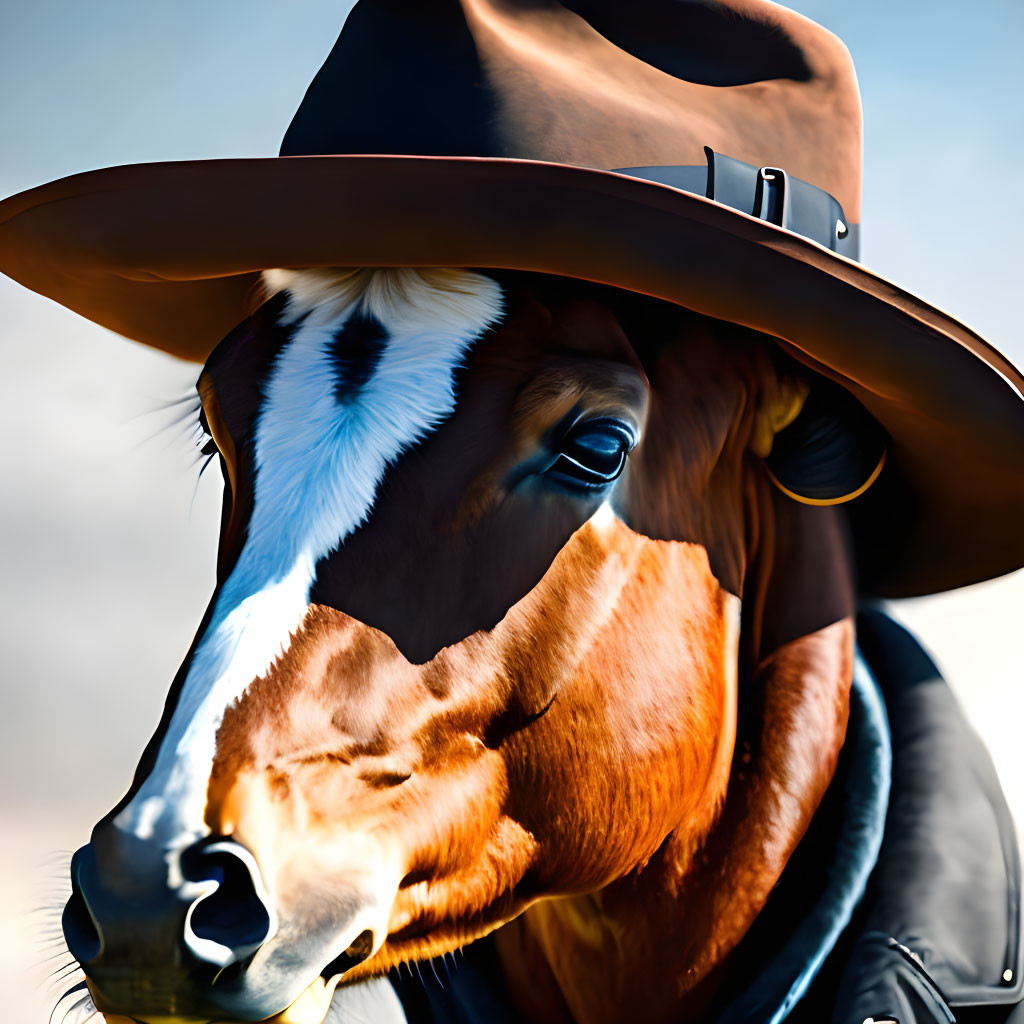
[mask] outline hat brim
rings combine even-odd
[[[523,270],[584,279],[652,296],[771,335],[799,361],[848,388],[890,433],[891,447],[884,479],[851,506],[863,591],[884,596],[909,596],[949,589],[1007,573],[1024,565],[1024,378],[1008,360],[962,323],[871,271],[810,240],[705,198],[625,174],[554,163],[496,158],[348,155],[181,162],[123,166],[63,179],[0,202],[0,268],[23,284],[126,336],[176,354],[201,358],[248,310],[257,271],[274,267],[347,266],[452,266]]]

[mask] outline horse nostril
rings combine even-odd
[[[76,884],[74,884],[72,894],[65,907],[62,917],[62,929],[69,952],[82,965],[86,965],[99,955],[101,948],[101,941],[99,932],[82,895]]]
[[[321,976],[329,979],[337,975],[342,975],[369,957],[373,951],[374,945],[374,936],[371,930],[367,929],[360,933],[357,937],[342,954],[333,961],[321,972]]]
[[[369,930],[364,930],[350,945],[346,950],[344,954],[357,963],[361,962],[367,958],[372,951],[374,942],[373,933]]]
[[[190,908],[185,921],[185,943],[196,957],[223,968],[249,955],[267,940],[273,928],[273,916],[255,860],[246,848],[230,841],[217,841],[187,853],[182,859],[183,868],[190,881],[207,885],[208,889]]]

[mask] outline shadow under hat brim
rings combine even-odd
[[[116,167],[65,178],[0,202],[0,271],[124,336],[178,355],[201,359],[251,309],[258,271],[274,267],[347,266],[453,266],[524,270],[583,279],[657,297],[771,335],[798,360],[849,389],[886,429],[892,442],[887,467],[879,483],[849,506],[856,535],[861,589],[880,596],[909,596],[949,589],[1010,572],[1024,564],[1024,378],[1003,356],[962,323],[854,262],[798,235],[699,196],[628,175],[562,164],[497,158],[352,155],[177,162]]]

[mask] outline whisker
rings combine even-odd
[[[131,419],[137,419],[155,412],[165,411],[187,403],[199,404],[199,396],[193,388],[178,397],[171,399],[164,399],[149,395],[140,394],[140,397],[151,403],[151,408],[142,410],[133,415]]]
[[[168,435],[165,443],[155,450],[154,454],[161,454],[176,444],[180,445],[183,441],[190,441],[202,430],[195,417],[199,408],[198,403],[195,408],[186,409],[182,415],[165,424],[152,433],[141,439],[129,449],[136,452],[151,444],[163,435]]]
[[[197,465],[204,464],[213,456],[208,455],[198,454],[178,473],[178,478],[194,473]],[[193,505],[195,500],[195,493],[193,493],[192,499]],[[195,487],[198,488],[198,476]],[[192,505],[190,505],[190,513],[191,515]]]
[[[90,995],[85,995],[74,1003],[64,1014],[60,1024],[87,1024],[88,1021],[93,1020],[97,1013]]]
[[[205,458],[199,470],[194,487],[189,508],[189,517],[191,517],[198,492],[199,484],[202,478],[203,474],[214,458],[216,453],[212,453]],[[196,464],[193,461],[193,466]]]
[[[83,978],[81,981],[77,982],[66,990],[61,996],[58,1002],[62,1001],[78,992],[87,993],[88,989],[86,980]]]
[[[435,965],[435,958],[431,958],[428,962],[435,980],[440,988],[444,990],[445,986],[440,977]]]
[[[190,472],[194,467],[205,459],[208,453],[204,452],[196,442],[189,454],[189,459],[181,475]]]
[[[67,987],[70,983],[85,985],[85,979],[83,975],[70,975],[62,980],[58,984],[49,986],[46,990],[42,992],[42,998],[46,1003],[51,1004],[55,1007],[59,1005],[67,999],[69,993],[73,991],[74,985]]]
[[[78,993],[84,993],[84,997],[91,1002],[91,995],[89,992],[85,981],[83,980],[70,988],[56,1001],[50,1012],[48,1020],[48,1024],[53,1024],[55,1015],[66,1000]],[[67,1015],[66,1011],[61,1020],[61,1024],[66,1021]],[[76,1000],[75,1006],[79,1005],[83,1002],[82,998]]]
[[[55,998],[53,1002],[53,1007],[51,1013],[51,1022],[52,1020],[52,1014],[56,1012],[62,1005],[66,1005],[69,999],[75,999],[76,1005],[85,998],[92,1002],[91,995],[86,987],[84,978],[83,980],[70,988]],[[62,1020],[67,1018],[62,1016]],[[81,991],[76,992],[76,989]]]
[[[66,945],[61,949],[54,948],[51,954],[41,958],[34,963],[32,969],[36,971],[41,971],[47,968],[48,965],[60,957],[70,955]]]
[[[54,953],[38,961],[35,966],[36,968],[40,968],[47,963],[61,956],[70,955],[69,951],[65,948]]]
[[[65,949],[64,952],[66,958],[66,962],[59,965],[51,970],[47,977],[51,977],[55,974],[73,965],[77,966],[79,961],[71,954],[69,950]],[[45,961],[38,964],[37,967],[44,968]],[[61,954],[56,954],[55,956],[47,959],[52,960]]]
[[[19,920],[22,925],[36,941],[44,940],[63,935],[62,921],[60,913],[51,915],[29,917],[27,914]]]
[[[36,902],[34,906],[26,909],[33,911],[37,910],[42,911],[56,909],[56,901],[59,894],[49,890],[44,892],[37,890],[35,896]],[[69,884],[61,886],[69,890],[71,889],[70,878],[64,879],[63,877],[58,880],[62,885],[65,881]],[[40,888],[45,881],[49,885],[54,885],[53,879],[39,878]]]
[[[52,972],[37,985],[37,989],[45,987],[48,993],[67,980],[79,970],[80,966],[77,960],[72,963],[66,964]]]
[[[65,973],[55,977],[38,981],[34,987],[37,992],[42,992],[46,998],[53,998],[55,994],[59,993],[69,981],[74,979],[79,968],[77,964],[69,965],[64,969]]]
[[[129,450],[136,451],[150,444],[162,435],[168,434],[168,441],[156,451],[160,453],[181,440],[182,428],[191,424],[195,430],[199,427],[198,419],[201,403],[199,396],[194,392],[178,400],[172,401],[162,407],[157,407],[136,415],[133,419],[155,412],[166,412],[170,409],[180,408],[169,420],[156,428],[153,432],[137,441]]]

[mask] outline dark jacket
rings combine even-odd
[[[888,709],[893,755],[892,786],[882,848],[858,913],[802,1007],[791,1018],[792,1024],[830,1020],[835,1024],[861,1024],[869,1017],[897,1019],[901,1024],[991,1024],[1006,1021],[1012,1008],[1024,998],[1024,967],[1021,937],[1021,872],[1016,832],[990,757],[933,662],[908,632],[879,612],[871,610],[858,618],[858,643],[879,684]],[[1024,1009],[1013,1020],[1024,1020]]]

